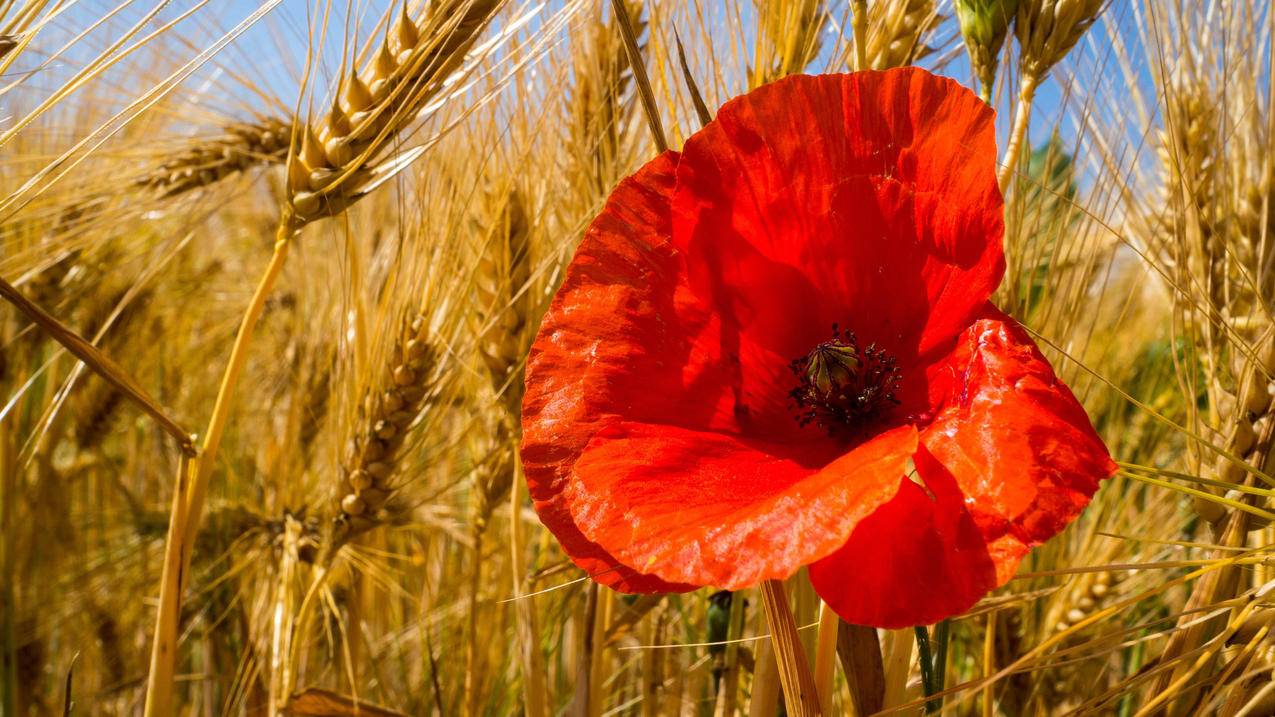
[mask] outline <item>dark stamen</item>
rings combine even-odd
[[[899,404],[896,395],[901,375],[893,356],[871,344],[865,348],[860,347],[853,332],[843,333],[835,323],[832,338],[819,344],[806,355],[792,361],[789,366],[800,383],[789,393],[794,402],[797,420],[804,427],[812,423],[822,426],[832,436],[860,425],[886,407]]]

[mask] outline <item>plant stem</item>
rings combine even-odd
[[[867,69],[866,45],[867,11],[867,0],[852,0],[852,15],[851,19],[855,53],[855,71],[862,71]]]
[[[951,619],[945,619],[936,625],[934,631],[934,641],[936,645],[935,651],[933,672],[936,692],[941,692],[945,689],[948,646],[950,642]],[[937,701],[942,705],[942,697]]]
[[[179,619],[181,608],[181,595],[184,584],[184,571],[181,557],[184,551],[184,526],[186,518],[186,499],[190,470],[190,459],[183,454],[180,460],[167,533],[165,555],[161,580],[160,600],[153,639],[144,713],[148,717],[173,714],[173,693]]]
[[[290,219],[285,216],[278,227],[273,254],[245,312],[225,370],[199,456],[193,462],[194,477],[191,483],[187,509],[187,522],[186,529],[187,551],[183,558],[183,565],[188,566],[194,536],[198,529],[205,495],[220,443],[228,419],[234,392],[247,359],[247,349],[270,294],[286,260],[295,229]]]
[[[538,643],[539,629],[534,597],[524,594],[524,577],[526,573],[524,562],[524,537],[521,520],[523,471],[521,462],[517,456],[517,442],[510,448],[515,452],[514,463],[515,473],[510,492],[510,538],[512,585],[515,599],[514,608],[522,671],[524,707],[526,717],[547,717],[546,680],[544,663]]]
[[[934,627],[932,642],[926,627],[918,626],[914,628],[919,655],[924,695],[930,697],[943,691],[945,683],[947,649],[950,633],[950,620],[943,620]],[[937,713],[942,709],[942,697],[926,701],[926,712]]]
[[[994,683],[989,679],[996,673],[995,664],[995,651],[996,629],[998,613],[994,611],[988,614],[983,647],[983,678],[989,680],[983,688],[982,695],[983,702],[982,707],[982,717],[994,717],[995,712],[994,691]]]
[[[296,230],[290,216],[285,214],[280,223],[271,259],[244,314],[213,409],[200,454],[189,460],[182,458],[169,524],[147,692],[144,717],[158,717],[172,713],[172,696],[181,601],[202,511],[204,496],[230,409],[231,398],[246,360],[248,346],[269,295],[285,261],[290,241]]]
[[[1031,108],[1039,79],[1030,74],[1023,74],[1009,140],[998,178],[998,183],[1003,194],[1007,191],[1010,180],[1016,173],[1018,162],[1026,135],[1029,122]]]
[[[836,613],[824,602],[820,611],[815,657],[814,681],[821,708],[825,714],[832,714],[832,700],[833,686],[840,620]]]
[[[914,630],[924,693],[927,697],[935,693],[933,667],[933,659],[928,631],[925,626],[915,626]],[[937,708],[937,703],[933,701],[926,701],[926,712],[934,712]]]
[[[774,717],[777,711],[779,698],[778,669],[771,639],[767,637],[760,640],[755,659],[755,671],[750,697],[748,717]]]
[[[883,706],[888,709],[905,703],[906,685],[911,667],[914,638],[913,631],[906,629],[888,630],[885,635],[885,655],[883,660],[885,687]]]
[[[762,597],[776,659],[789,717],[814,717],[822,715],[814,682],[782,582],[775,580],[767,580],[761,584]]]

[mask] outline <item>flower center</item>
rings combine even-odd
[[[896,395],[901,375],[893,356],[872,344],[860,348],[853,332],[843,332],[834,323],[832,338],[817,345],[807,354],[792,361],[789,366],[800,383],[788,393],[795,403],[796,417],[802,427],[814,423],[824,428],[831,435],[859,426],[885,407],[899,404]]]

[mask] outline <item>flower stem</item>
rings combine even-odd
[[[822,715],[814,682],[782,582],[775,580],[766,580],[761,586],[763,604],[771,633],[772,643],[779,669],[780,681],[784,692],[788,716],[793,717],[818,717]]]
[[[924,694],[928,697],[935,693],[932,655],[929,635],[926,627],[917,625],[914,629],[918,652]],[[937,703],[929,700],[926,704],[926,712],[937,712]]]
[[[943,691],[945,683],[947,649],[950,633],[950,620],[944,620],[934,626],[933,641],[925,627],[919,626],[914,628],[918,648],[923,690],[927,698]],[[942,697],[926,701],[926,712],[937,713],[942,709]]]

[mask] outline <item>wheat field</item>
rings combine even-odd
[[[532,508],[519,459],[524,366],[533,337],[582,235],[615,186],[666,145],[677,149],[730,98],[788,75],[919,66],[968,86],[996,110],[1007,272],[995,302],[1025,326],[1082,403],[1119,466],[1077,521],[1025,559],[1016,577],[944,627],[935,689],[913,630],[841,631],[801,572],[787,582],[787,597],[827,715],[1275,715],[1275,527],[1275,205],[1275,12],[1266,0],[300,0],[0,0],[0,585],[0,716],[43,715],[694,715],[810,714],[787,702],[759,588],[632,596],[601,588],[570,561]]]

